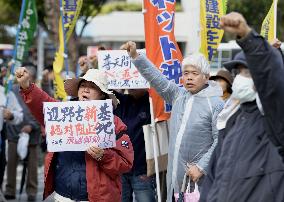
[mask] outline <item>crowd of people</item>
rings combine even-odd
[[[222,17],[219,23],[224,31],[236,35],[236,40],[242,50],[230,61],[223,64],[224,68],[215,75],[210,77],[210,64],[201,53],[193,53],[185,57],[182,62],[182,71],[183,87],[178,86],[163,75],[144,54],[137,52],[135,42],[129,41],[120,47],[126,50],[140,73],[172,108],[170,120],[166,200],[169,202],[181,200],[185,179],[189,185],[188,191],[192,192],[197,186],[200,194],[199,202],[226,202],[239,201],[264,202],[271,201],[280,202],[284,201],[284,138],[284,78],[284,62],[278,39],[271,45],[249,26],[241,14],[233,12]],[[151,123],[149,96],[147,89],[134,89],[111,91],[107,85],[107,76],[104,71],[98,69],[97,58],[93,57],[81,57],[78,62],[82,73],[78,78],[67,78],[63,85],[68,96],[72,97],[71,101],[112,100],[116,140],[116,147],[105,149],[92,145],[85,151],[47,152],[45,158],[44,189],[43,200],[54,192],[54,202],[91,201],[153,202],[157,200],[155,176],[147,176],[147,166],[143,126]],[[58,102],[53,97],[54,93],[48,69],[43,72],[42,89],[35,85],[36,68],[27,63],[15,71],[16,83],[7,95],[2,84],[0,88],[1,97],[0,104],[0,125],[1,135],[0,186],[2,190],[6,161],[6,142],[8,142],[7,177],[3,200],[16,199],[16,171],[19,158],[17,154],[17,144],[20,132],[30,134],[27,159],[28,172],[26,185],[27,201],[35,201],[37,193],[37,175],[38,147],[44,126],[43,102]],[[1,125],[1,117],[4,121]]]

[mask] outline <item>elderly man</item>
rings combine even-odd
[[[236,77],[232,86],[233,92],[232,96],[241,102],[239,113],[235,119],[235,123],[228,127],[226,125],[227,133],[222,145],[216,167],[213,182],[208,192],[202,194],[203,201],[224,202],[240,201],[263,202],[267,201],[280,202],[284,201],[284,163],[282,162],[284,141],[284,118],[283,114],[284,110],[283,104],[284,100],[284,82],[283,78],[284,72],[284,67],[281,55],[279,51],[268,44],[265,39],[250,28],[241,14],[237,13],[230,13],[222,18],[220,23],[224,30],[237,35],[237,42],[244,51],[235,56],[233,61],[223,64],[228,70],[235,73]]]
[[[145,79],[149,81],[152,87],[165,99],[167,103],[172,104],[172,111],[170,123],[170,134],[168,160],[167,179],[167,201],[172,201],[173,192],[180,192],[185,173],[187,173],[193,181],[201,183],[200,178],[205,174],[211,154],[217,143],[217,139],[218,133],[216,127],[216,118],[223,106],[223,102],[220,97],[222,94],[222,89],[218,84],[212,81],[208,81],[210,71],[210,67],[207,61],[203,55],[198,53],[190,55],[183,60],[182,64],[183,84],[183,89],[165,78],[163,74],[143,55],[138,54],[136,50],[136,46],[134,42],[127,42],[124,48],[128,50],[133,62]]]
[[[37,145],[39,144],[41,132],[39,123],[35,119],[32,115],[30,111],[27,107],[19,93],[20,88],[18,85],[14,85],[12,89],[20,105],[23,110],[24,115],[23,120],[19,125],[15,125],[8,123],[6,124],[5,131],[8,142],[8,152],[7,175],[7,180],[5,194],[6,199],[16,199],[16,185],[17,167],[19,160],[17,152],[17,146],[20,136],[18,135],[22,132],[29,134],[28,156],[27,158],[28,162],[27,167],[28,172],[27,173],[26,189],[28,196],[28,201],[35,201],[36,199],[38,180],[37,170],[38,154]],[[31,63],[25,64],[30,76],[30,80],[34,82],[36,81],[36,68]]]
[[[5,135],[6,124],[11,124],[16,125],[22,122],[23,118],[23,110],[18,101],[14,93],[11,91],[8,92],[6,96],[5,92],[5,88],[1,85],[0,86],[0,98],[1,96],[0,103],[0,131],[1,135],[0,140],[0,188],[2,191],[2,187],[4,176],[6,164],[6,133]],[[0,192],[0,201],[5,201],[5,200],[4,196],[1,190]]]

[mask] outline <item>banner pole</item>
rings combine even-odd
[[[15,62],[17,53],[18,40],[19,36],[19,32],[21,28],[22,25],[21,24],[23,19],[24,13],[24,9],[26,2],[26,0],[23,0],[22,2],[20,16],[17,28],[16,37],[16,39],[14,48],[13,53],[12,65],[11,66],[10,73],[7,74],[7,90],[6,94],[8,95],[9,91],[12,89],[13,82],[13,78],[15,66]],[[7,96],[6,102],[5,105],[7,108],[9,100],[9,96]]]
[[[157,152],[157,133],[155,125],[154,115],[153,106],[153,102],[151,97],[149,97],[150,109],[151,119],[151,123],[152,135],[153,141],[154,159],[155,164],[156,180],[156,187],[158,199],[158,202],[161,202],[161,194],[160,185],[159,172]]]
[[[274,0],[274,39],[278,38],[277,37],[277,8],[278,0]]]
[[[64,31],[64,19],[63,21],[64,15],[64,11],[63,4],[62,0],[60,0],[60,13],[62,26],[63,36],[64,52],[63,51],[64,57],[63,55],[64,59],[64,63],[66,74],[66,79],[69,78],[69,66],[68,55],[67,50],[67,46],[66,42],[67,44],[66,37]]]

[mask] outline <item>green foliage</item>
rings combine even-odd
[[[253,27],[257,32],[260,32],[261,27],[262,23],[268,12],[270,8],[273,1],[271,0],[228,0],[228,7],[227,11],[228,13],[234,11],[242,13],[246,19],[249,25]],[[284,41],[284,28],[283,24],[284,20],[284,1],[279,0],[278,2],[277,17],[277,22],[278,20],[277,27],[277,36],[280,40]],[[231,37],[233,36],[226,35],[224,37],[225,42],[226,41],[234,38]]]
[[[107,14],[114,11],[141,11],[142,9],[142,4],[136,3],[130,3],[118,1],[119,2],[113,2],[105,4],[102,8],[101,14]],[[181,5],[182,4],[178,3],[176,5],[176,10],[177,12],[182,11]]]
[[[103,6],[101,14],[105,14],[115,11],[141,11],[142,9],[142,5],[140,4],[135,3],[119,2],[113,2],[109,3]]]

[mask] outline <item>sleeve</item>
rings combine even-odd
[[[132,144],[128,135],[124,134],[123,136],[116,141],[116,148],[107,149],[106,148],[102,159],[98,162],[100,167],[104,170],[104,172],[108,174],[110,177],[115,178],[119,175],[120,175],[127,172],[131,170],[133,163],[134,157],[134,153]]]
[[[136,59],[132,60],[132,61],[137,68],[138,70],[141,74],[159,94],[167,103],[172,104],[181,90],[183,89],[179,87],[173,82],[168,80],[146,57],[142,54],[140,54]]]
[[[20,92],[21,96],[33,115],[39,123],[43,126],[44,126],[43,104],[43,102],[54,102],[58,101],[56,100],[43,91],[34,84],[31,84],[29,88],[24,90],[22,89]]]
[[[242,48],[245,54],[247,60],[248,66],[252,76],[255,86],[260,98],[266,118],[268,121],[269,128],[272,134],[271,134],[278,144],[284,145],[284,118],[283,114],[284,110],[284,87],[284,64],[282,56],[280,51],[270,45],[264,38],[254,31],[251,31],[246,37],[241,39],[237,41]]]
[[[16,125],[22,122],[24,117],[23,112],[23,110],[15,95],[12,91],[10,91],[8,97],[9,100],[7,108],[12,112],[14,118],[8,122],[11,122],[9,123]]]
[[[216,126],[218,114],[220,113],[223,108],[223,104],[222,102],[218,104],[213,112],[211,124],[212,132],[212,136],[213,142],[211,146],[208,150],[202,157],[198,162],[197,164],[196,164],[199,169],[201,169],[204,174],[207,174],[208,169],[208,165],[212,154],[214,150],[217,145],[218,141],[218,134],[219,134],[218,130]]]
[[[39,131],[40,133],[41,128],[37,120],[33,117],[31,113],[26,113],[24,119],[28,120],[24,122],[26,123],[24,124],[31,125],[33,131]]]

